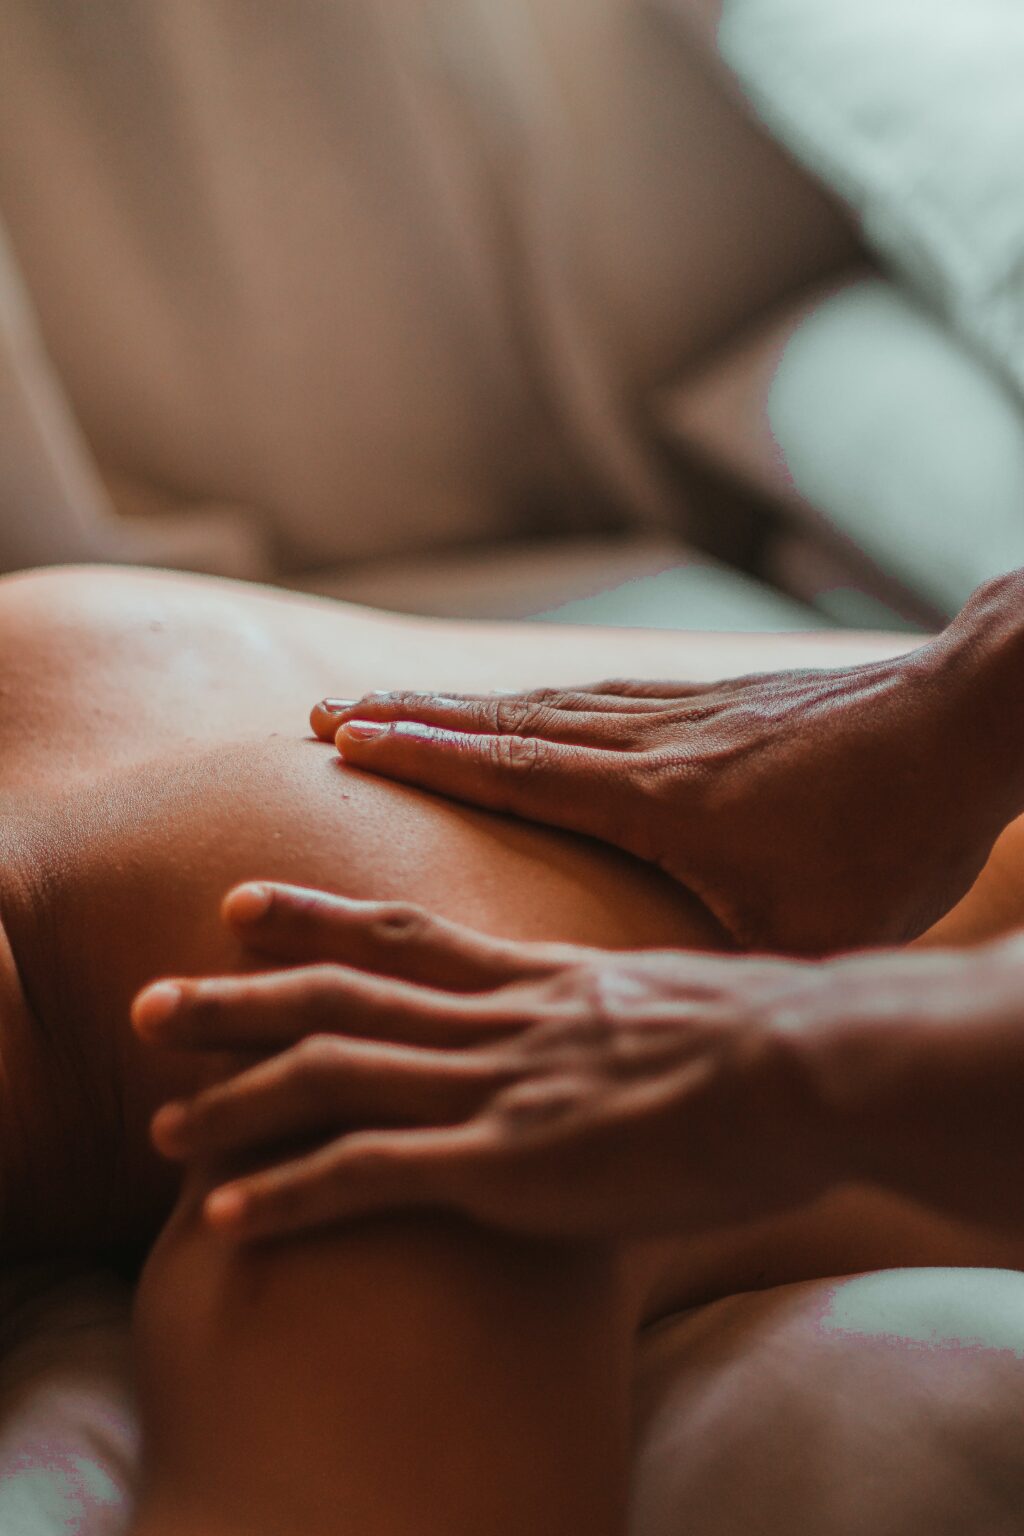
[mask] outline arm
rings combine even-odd
[[[262,976],[181,982],[140,995],[134,1021],[144,1036],[182,1048],[281,1051],[250,1071],[160,1115],[153,1129],[164,1152],[216,1159],[318,1133],[330,1138],[320,1149],[242,1180],[212,1200],[211,1213],[243,1237],[314,1225],[402,1204],[453,1205],[478,1219],[522,1231],[590,1237],[700,1233],[793,1209],[841,1185],[857,1182],[912,1198],[948,1217],[1021,1234],[1024,1220],[1018,1177],[1024,1165],[1024,938],[970,951],[885,952],[822,963],[515,944],[491,939],[410,908],[397,909],[266,886],[234,893],[225,914],[266,955],[308,964]]]
[[[1016,1233],[1024,1232],[1024,938],[1018,935],[971,950],[912,955],[884,953],[832,965],[833,1005],[790,1033],[789,1048],[808,1085],[810,1096],[849,1177],[909,1198],[954,1219]]]
[[[1019,706],[1024,664],[1024,573],[983,586],[943,635],[905,655],[860,666],[769,673],[713,684],[610,682],[592,687],[452,698],[394,693],[323,704],[313,712],[313,728],[358,766],[460,798],[604,839],[656,864],[699,895],[739,945],[808,954],[907,940],[922,933],[970,889],[1002,828],[1024,808],[1024,711]]]

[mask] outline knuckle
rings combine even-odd
[[[543,757],[543,743],[535,737],[511,735],[503,736],[494,737],[491,749],[496,766],[501,770],[519,779],[529,778],[540,765]]]
[[[528,737],[542,734],[552,725],[552,716],[566,703],[566,694],[560,690],[537,690],[531,694],[509,698],[499,698],[492,706],[493,723],[499,735]]]
[[[333,1079],[340,1067],[344,1051],[343,1043],[336,1037],[326,1034],[313,1034],[302,1040],[292,1053],[292,1076],[302,1090],[320,1089],[325,1082]]]
[[[573,711],[593,706],[580,688],[554,688],[534,689],[524,696],[524,716],[520,728],[523,734],[541,734],[553,725],[558,715],[566,711]]]
[[[425,936],[431,925],[430,917],[422,908],[410,903],[392,903],[377,908],[370,916],[368,923],[369,937],[382,945],[395,946],[410,943]]]
[[[579,1070],[590,1074],[606,1072],[618,1053],[620,1036],[629,1025],[632,993],[629,984],[612,969],[583,965],[567,968],[551,980],[544,992],[549,1011],[540,1026],[526,1037],[527,1043],[550,1070]]]
[[[359,701],[359,706],[382,712],[401,712],[416,706],[422,700],[420,695],[410,690],[378,690],[365,694]]]
[[[534,711],[534,707],[527,698],[520,696],[500,697],[494,700],[492,707],[494,724],[500,735],[515,735],[524,729],[526,723]]]
[[[576,1008],[579,1003],[588,968],[586,964],[571,959],[565,964],[560,966],[546,981],[543,989],[545,1002],[557,1004],[562,1011]]]
[[[585,967],[579,980],[581,1001],[586,1010],[588,1031],[593,1039],[605,1041],[615,1033],[627,1014],[634,990],[628,978],[613,967]]]
[[[340,967],[329,963],[323,963],[309,968],[302,977],[302,990],[300,1000],[300,1011],[313,1022],[333,1020],[337,1014],[342,986]]]
[[[558,1077],[516,1082],[495,1095],[491,1110],[504,1127],[514,1132],[554,1125],[571,1117],[580,1111],[587,1098],[588,1086],[583,1079],[567,1075]]]
[[[591,1035],[619,1022],[625,1014],[629,988],[626,981],[613,966],[584,962],[565,966],[545,984],[546,997],[560,1009],[559,1026],[568,1032]]]
[[[670,814],[677,814],[680,797],[691,793],[703,783],[702,775],[705,765],[704,747],[684,740],[668,745],[650,747],[638,753],[632,766],[633,786],[646,803],[648,816],[664,809]]]

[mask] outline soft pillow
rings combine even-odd
[[[1024,8],[1018,0],[870,0],[848,5],[836,0],[724,0],[718,34],[719,52],[740,78],[749,100],[768,126],[815,173],[858,211],[868,241],[901,276],[909,280],[1024,390]],[[672,8],[688,8],[686,0],[661,0]]]
[[[856,273],[826,289],[806,292],[663,394],[659,421],[669,437],[790,512],[792,523],[845,548],[852,569],[863,556],[925,602],[937,618],[955,613],[979,582],[1024,564],[1024,419],[1017,394],[907,291],[881,277]],[[850,612],[849,620],[871,628],[881,622],[870,613]],[[841,594],[835,585],[828,596],[836,617],[846,617],[834,603]],[[807,593],[804,581],[790,581],[790,589]]]

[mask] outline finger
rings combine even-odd
[[[132,1023],[147,1041],[178,1050],[235,1051],[275,1050],[309,1034],[330,1033],[402,1043],[439,1046],[467,1044],[521,1027],[530,1018],[528,997],[514,989],[478,994],[449,993],[336,965],[321,965],[260,975],[162,981],[141,991],[132,1005]]]
[[[226,896],[221,913],[249,947],[280,958],[297,961],[332,961],[453,991],[480,990],[527,977],[544,975],[565,958],[565,946],[526,944],[498,939],[432,915],[412,904],[355,901],[317,890],[267,882],[238,886]]]
[[[478,735],[440,729],[414,722],[350,722],[338,731],[337,746],[346,763],[484,807],[507,812],[619,844],[624,830],[622,795],[623,769],[621,753],[512,735]]]
[[[240,1239],[271,1237],[337,1223],[373,1212],[429,1205],[458,1207],[467,1175],[475,1164],[493,1155],[493,1132],[476,1121],[468,1125],[446,1129],[354,1133],[308,1155],[220,1187],[207,1197],[203,1213],[211,1226]]]
[[[724,685],[716,683],[688,683],[615,679],[593,684],[446,694],[400,690],[372,692],[357,699],[324,698],[315,705],[309,718],[313,731],[324,741],[334,740],[339,726],[349,719],[411,719],[458,728],[484,729],[499,709],[507,716],[543,708],[554,712],[612,714],[645,714],[689,696],[702,694]]]
[[[555,692],[548,695],[495,695],[463,697],[402,693],[374,695],[335,718],[335,730],[355,719],[374,721],[412,721],[440,728],[480,734],[513,735],[592,746],[610,750],[633,750],[645,743],[644,720],[653,713],[649,701],[602,699],[598,696],[566,695]]]
[[[428,694],[400,691],[370,693],[357,700],[327,698],[318,702],[311,711],[310,724],[315,734],[322,740],[333,741],[340,725],[350,718],[379,719],[416,719],[435,724],[455,724],[455,720],[486,719],[488,711],[494,712],[500,701],[505,711],[547,708],[553,711],[599,713],[606,710],[622,713],[643,711],[652,707],[649,699],[629,699],[619,696],[605,695],[584,685],[566,689],[496,690],[486,693]]]
[[[647,712],[652,708],[653,696],[648,694],[631,698],[623,692],[605,691],[601,684],[582,684],[558,688],[539,688],[508,694],[509,697],[520,699],[525,705],[544,705],[559,710],[585,712],[600,712],[609,711],[621,713]],[[493,694],[479,695],[481,699],[495,699]],[[471,696],[458,695],[459,698]]]
[[[286,1051],[196,1095],[192,1100],[164,1106],[153,1119],[153,1141],[166,1156],[214,1158],[302,1135],[337,1134],[339,1126],[448,1125],[467,1119],[485,1099],[510,1081],[511,1064],[486,1053],[444,1052],[350,1040],[334,1036],[312,1036]]]
[[[668,706],[682,699],[701,696],[730,687],[730,680],[692,681],[609,679],[594,685],[594,692],[608,699],[618,699],[623,706],[630,700],[639,708],[648,707]]]

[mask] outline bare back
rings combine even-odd
[[[393,686],[480,688],[592,680],[609,675],[713,677],[797,664],[818,665],[895,653],[908,642],[880,636],[721,636],[429,623],[231,584],[153,574],[83,570],[30,575],[0,582],[0,641],[5,699],[0,719],[0,823],[5,851],[0,882],[4,922],[30,1008],[0,1011],[0,1050],[11,1126],[21,1127],[23,1237],[36,1248],[150,1241],[173,1200],[177,1179],[148,1149],[147,1121],[158,1102],[232,1066],[142,1049],[127,1028],[128,1003],[136,988],[156,975],[240,968],[246,961],[218,924],[218,900],[235,880],[263,877],[313,883],[353,896],[413,900],[497,934],[624,946],[714,947],[721,939],[700,903],[657,873],[608,848],[359,775],[306,733],[307,707],[321,695]],[[849,1266],[850,1208],[839,1202],[775,1246],[787,1266],[818,1273],[824,1242],[837,1271]],[[874,1222],[880,1256],[918,1241],[905,1210],[885,1208]],[[733,1251],[748,1253],[751,1278],[770,1275],[761,1234],[738,1236]],[[701,1265],[690,1247],[686,1267],[691,1284],[700,1285]],[[940,1232],[934,1262],[956,1261]],[[5,1238],[18,1233],[17,1213],[7,1209]],[[719,1245],[711,1245],[707,1273],[719,1263]],[[861,1228],[856,1255],[870,1263]]]
[[[0,643],[4,654],[6,703],[0,722],[0,805],[4,829],[3,912],[30,1011],[22,1030],[8,1021],[4,1049],[32,1123],[31,1176],[23,1188],[36,1225],[43,1211],[53,1230],[35,1237],[89,1241],[101,1230],[112,1242],[151,1236],[173,1193],[171,1177],[149,1150],[146,1127],[156,1104],[226,1066],[142,1049],[126,1025],[134,990],[157,974],[232,969],[246,962],[218,922],[218,901],[234,881],[257,876],[313,883],[355,896],[413,899],[495,933],[623,946],[716,944],[716,927],[695,900],[648,867],[587,841],[479,812],[358,774],[308,735],[307,708],[325,692],[399,680],[425,654],[423,637],[406,621],[227,584],[86,570],[16,578],[0,585]],[[493,675],[457,630],[434,645],[447,676],[473,682]]]

